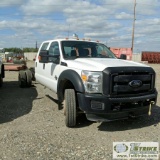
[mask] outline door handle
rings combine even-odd
[[[45,69],[45,63],[43,63],[43,69]]]

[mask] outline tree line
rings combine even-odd
[[[39,50],[36,48],[22,48],[24,49],[18,48],[4,48],[5,52],[9,52],[18,53],[31,52],[36,52]]]

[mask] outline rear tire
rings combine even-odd
[[[32,67],[28,69],[31,71],[32,75],[32,81],[36,81],[35,76],[35,69],[36,68]]]
[[[18,82],[19,80],[19,85],[22,89],[23,88],[27,86],[27,78],[25,73],[26,72],[22,70],[20,72],[19,70]]]
[[[66,89],[65,92],[64,106],[65,122],[66,126],[69,127],[74,127],[76,124],[76,97],[74,89]]]
[[[25,72],[27,80],[26,78],[27,82],[26,86],[28,87],[31,87],[32,83],[32,72],[30,70],[26,70]]]

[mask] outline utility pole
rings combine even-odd
[[[37,40],[36,42],[36,48],[35,46],[36,50],[38,49],[37,44]]]
[[[133,54],[134,42],[134,33],[135,27],[136,13],[136,0],[134,0],[134,17],[133,24],[132,37],[132,45],[131,50],[132,48],[132,52]]]

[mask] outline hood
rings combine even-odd
[[[74,60],[66,60],[66,62],[69,68],[81,69],[82,70],[99,71],[103,71],[105,68],[110,67],[127,67],[131,66],[132,67],[150,67],[144,64],[139,63],[131,61],[119,59],[107,58],[78,58]]]

